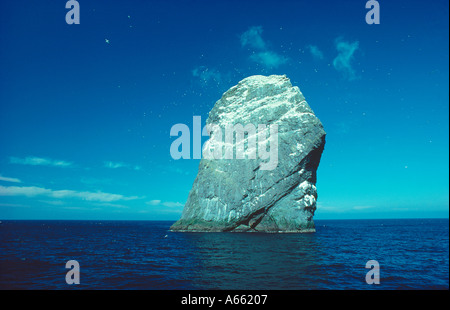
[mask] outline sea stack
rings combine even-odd
[[[246,78],[227,91],[211,110],[206,123],[223,129],[223,140],[221,131],[212,131],[209,140],[203,145],[203,156],[199,165],[199,170],[190,192],[181,217],[170,229],[174,231],[195,232],[315,232],[313,217],[316,208],[317,194],[316,185],[316,172],[324,149],[326,133],[320,121],[309,106],[299,88],[292,85],[288,77],[279,75],[263,76],[258,75]],[[232,136],[232,141],[226,139],[226,129],[241,126],[247,129],[255,128],[257,132],[249,130],[238,140],[238,134]],[[232,148],[234,157],[217,158],[205,155],[206,150],[219,150],[226,155],[226,148],[230,146],[230,142],[235,143]],[[238,158],[238,147],[241,143],[244,148],[244,158]],[[270,155],[277,158],[267,158],[269,147],[271,150]],[[250,148],[256,140],[257,150]]]

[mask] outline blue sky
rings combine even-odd
[[[1,1],[0,9],[0,219],[129,219],[178,220],[197,172],[199,160],[173,160],[170,156],[170,128],[178,122],[192,126],[192,117],[199,114],[205,122],[209,110],[225,91],[249,75],[286,74],[302,92],[327,131],[327,141],[318,172],[318,202],[316,219],[415,217],[448,217],[449,195],[449,80],[448,1],[380,1],[380,25],[367,25],[365,1],[116,1],[80,0],[80,25],[65,24],[65,1],[36,1]]]

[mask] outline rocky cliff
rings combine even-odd
[[[243,80],[223,94],[210,112],[206,123],[225,130],[212,130],[210,137],[203,147],[203,157],[200,162],[198,174],[190,192],[180,220],[171,227],[171,231],[222,231],[245,232],[315,232],[313,218],[316,207],[317,193],[315,185],[316,181],[316,173],[325,143],[325,132],[321,123],[305,100],[298,87],[292,86],[290,80],[285,76],[252,76]],[[244,135],[235,134],[227,137],[226,128],[245,129]]]

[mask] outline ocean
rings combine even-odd
[[[381,219],[377,220],[315,220],[317,233],[299,234],[228,233],[189,233],[169,232],[172,221],[49,221],[2,220],[0,224],[0,289],[72,289],[207,290],[217,289],[230,290],[345,290],[350,289],[369,290],[449,289],[449,219]],[[79,264],[80,284],[66,284],[66,262],[70,260],[76,260]],[[379,284],[367,284],[365,275],[372,270],[365,265],[370,259],[379,263]]]

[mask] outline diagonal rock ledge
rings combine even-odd
[[[252,124],[256,127],[261,124],[278,126],[278,163],[274,170],[261,170],[263,159],[208,159],[204,158],[200,161],[198,174],[190,192],[181,217],[171,228],[172,231],[197,232],[315,232],[313,217],[316,207],[317,193],[316,186],[316,173],[324,147],[326,134],[321,123],[309,106],[298,87],[293,87],[287,76],[252,76],[243,80],[223,94],[222,98],[213,107],[206,122],[223,128],[237,124]],[[243,141],[248,144],[249,134]],[[207,143],[213,139],[214,133]]]

